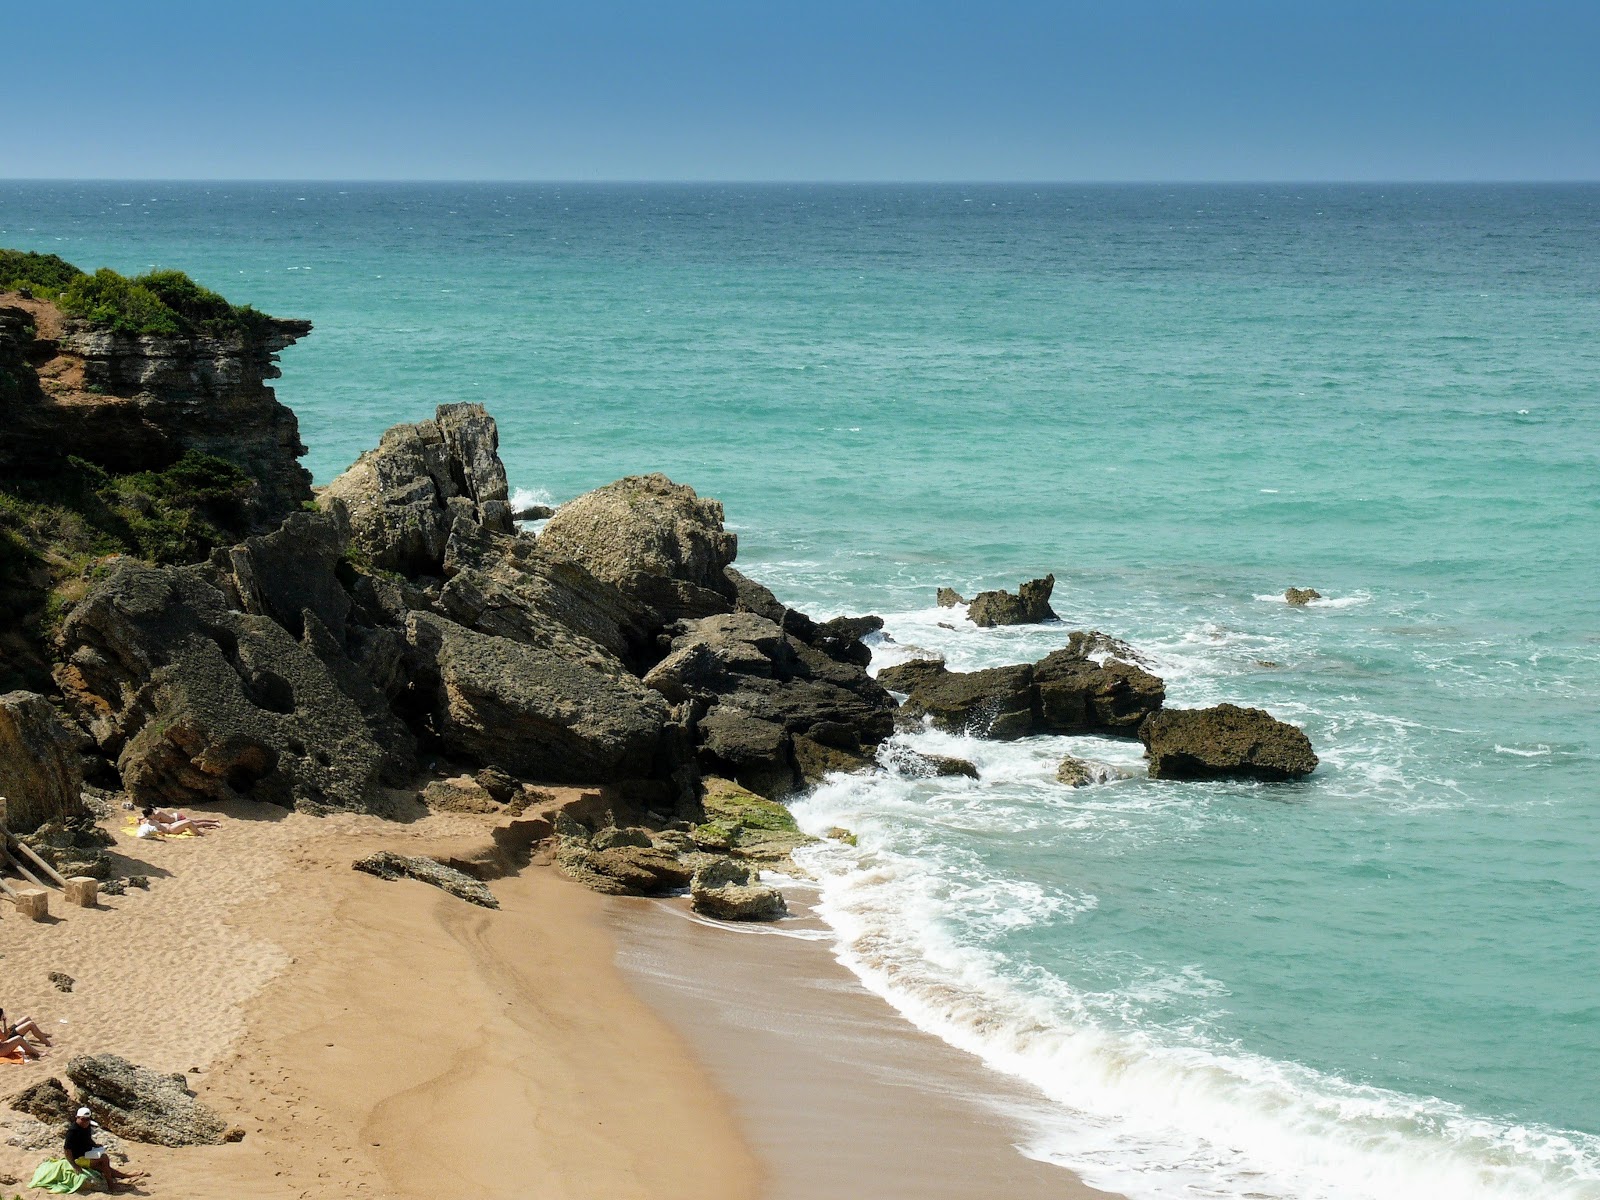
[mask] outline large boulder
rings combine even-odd
[[[736,591],[724,573],[736,556],[736,536],[723,530],[723,509],[718,501],[699,498],[691,487],[679,485],[660,473],[628,477],[583,495],[559,507],[539,537],[548,550],[579,562],[595,575],[634,593],[652,584],[641,576],[676,582],[732,600]]]
[[[1250,778],[1273,781],[1297,778],[1310,774],[1319,763],[1306,734],[1296,727],[1276,719],[1263,710],[1224,704],[1204,709],[1166,709],[1151,716],[1139,729],[1139,738],[1145,744],[1151,778],[1181,779]]]
[[[382,435],[378,448],[367,452],[323,491],[323,502],[338,501],[346,506],[356,547],[374,566],[412,576],[441,574],[451,529],[458,518],[490,531],[510,534],[514,531],[505,470],[498,456],[497,425],[480,404],[439,405],[434,420],[392,427]]]
[[[1055,580],[1051,574],[1041,578],[1022,583],[1016,595],[1000,590],[979,592],[968,604],[968,618],[981,628],[1005,625],[1033,624],[1057,618],[1049,603]]]
[[[81,812],[82,775],[78,750],[81,734],[74,736],[42,695],[17,690],[0,696],[0,796],[7,800],[3,823],[13,832],[29,832],[48,822],[64,822]]]
[[[73,709],[120,770],[127,791],[138,801],[173,805],[245,797],[316,811],[339,808],[388,814],[393,804],[384,784],[402,782],[413,768],[411,737],[384,707],[363,672],[343,654],[339,640],[308,607],[301,612],[302,637],[297,638],[270,616],[234,609],[211,567],[158,567],[120,558],[71,613],[62,630],[63,659],[56,678]]]
[[[66,1073],[79,1092],[79,1101],[90,1108],[96,1121],[111,1134],[134,1141],[172,1147],[219,1144],[230,1139],[227,1123],[211,1109],[194,1098],[182,1074],[165,1075],[134,1064],[117,1055],[76,1056],[68,1062]]]
[[[429,613],[412,612],[406,632],[415,655],[415,694],[447,751],[521,775],[551,782],[599,783],[667,776],[675,766],[668,704],[607,656],[571,657],[549,649],[476,632]]]
[[[586,844],[580,839],[563,839],[557,851],[557,864],[563,873],[593,890],[612,895],[657,895],[687,887],[693,872],[669,851],[650,844],[606,844],[606,839],[597,837],[594,843]]]
[[[1158,677],[1132,664],[1111,657],[1099,664],[1070,647],[1053,653],[1034,665],[1033,681],[1038,693],[1039,724],[1042,731],[1063,734],[1098,732],[1132,737],[1146,718],[1163,706],[1165,695],[1164,682]]]

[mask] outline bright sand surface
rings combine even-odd
[[[30,1013],[58,1037],[56,1050],[39,1066],[0,1065],[0,1095],[61,1071],[74,1053],[115,1052],[159,1071],[187,1071],[200,1097],[248,1132],[240,1144],[175,1150],[128,1144],[132,1166],[149,1171],[146,1194],[194,1197],[539,1197],[737,1200],[758,1195],[758,1165],[739,1137],[733,1113],[677,1036],[629,990],[615,967],[601,899],[541,868],[492,884],[503,909],[484,911],[415,881],[387,882],[350,870],[352,860],[379,848],[414,854],[487,834],[486,818],[436,815],[405,826],[346,815],[320,819],[240,805],[224,811],[224,827],[211,837],[153,843],[121,838],[119,848],[153,878],[150,891],[103,897],[100,910],[64,909],[52,924],[25,923],[6,906],[0,917],[0,994],[9,1014]],[[46,1152],[2,1144],[25,1123],[3,1108],[0,1127],[0,1172],[25,1182]],[[45,977],[63,970],[78,981],[71,995],[58,994]]]
[[[996,1105],[1029,1103],[970,1059],[909,1027],[836,965],[822,943],[698,923],[682,904],[600,898],[541,866],[492,883],[503,909],[484,911],[415,881],[387,882],[350,870],[351,861],[374,850],[445,853],[487,843],[490,818],[436,814],[406,825],[344,815],[319,819],[242,804],[220,807],[223,829],[203,839],[138,842],[118,829],[124,871],[149,874],[151,890],[103,897],[97,910],[68,909],[54,896],[51,923],[28,923],[0,905],[0,1001],[11,1015],[34,1015],[58,1040],[41,1065],[0,1065],[0,1096],[62,1071],[72,1054],[113,1052],[159,1071],[186,1072],[198,1095],[247,1133],[240,1144],[179,1149],[127,1144],[132,1166],[149,1172],[142,1194],[196,1197],[518,1197],[817,1200],[832,1197],[1098,1196],[1063,1170],[1027,1160],[1012,1145],[1017,1128]],[[49,1150],[6,1143],[38,1126],[0,1107],[0,1173],[24,1183]],[[72,994],[58,993],[45,977],[56,969],[76,978]]]

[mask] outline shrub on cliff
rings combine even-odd
[[[84,274],[80,269],[56,255],[0,249],[0,290],[14,290],[26,288],[42,296],[53,298]]]

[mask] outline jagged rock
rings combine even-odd
[[[81,795],[82,785],[79,746],[82,736],[69,730],[45,698],[31,692],[15,691],[0,696],[0,795],[7,799],[5,822],[12,832],[29,832],[48,822],[61,822],[83,813]]]
[[[856,617],[838,617],[818,625],[813,646],[838,661],[865,667],[871,662],[872,652],[862,641],[867,635],[882,630],[884,623],[883,619],[875,615]]]
[[[921,683],[939,678],[948,673],[946,665],[942,657],[911,660],[881,669],[876,676],[879,683],[887,689],[907,695]]]
[[[411,878],[441,889],[472,904],[498,910],[499,904],[486,884],[454,868],[427,857],[406,857],[384,850],[352,863],[353,869],[390,881]]]
[[[694,910],[719,919],[730,920],[770,920],[786,915],[787,909],[783,896],[776,888],[752,882],[753,873],[750,867],[730,859],[719,859],[695,872],[690,885]]]
[[[1138,667],[1111,657],[1101,664],[1082,656],[1071,646],[1055,652],[1035,665],[1033,679],[1038,695],[1038,724],[1042,731],[1065,734],[1097,731],[1133,737],[1145,718],[1163,706],[1165,693],[1163,680]]]
[[[633,576],[642,575],[678,581],[732,599],[736,592],[723,571],[735,560],[736,536],[723,530],[723,508],[717,501],[699,498],[692,488],[675,484],[663,474],[627,477],[561,505],[539,538],[544,548],[578,561],[595,575],[629,590]]]
[[[939,607],[953,607],[967,603],[966,599],[953,589],[948,587],[939,587],[936,594],[936,602]]]
[[[1058,782],[1073,788],[1109,782],[1123,777],[1122,772],[1105,764],[1091,762],[1069,755],[1064,757],[1057,769],[1056,778]]]
[[[557,850],[557,864],[564,873],[593,890],[615,895],[654,895],[688,886],[692,871],[670,852],[655,846],[611,843],[600,847],[577,839],[563,839]]]
[[[781,603],[771,591],[763,585],[750,579],[731,566],[724,570],[725,577],[735,590],[735,611],[753,613],[778,625],[786,632],[808,643],[813,642],[817,635],[817,625],[808,615]]]
[[[803,736],[824,747],[857,755],[889,735],[893,727],[893,701],[887,692],[858,667],[838,661],[783,632],[777,624],[752,613],[733,613],[678,623],[669,655],[646,675],[644,682],[675,704],[702,705],[708,710],[696,727],[702,766],[708,771],[738,779],[741,784],[772,798],[799,787],[805,775],[794,751],[794,739]],[[807,747],[807,763],[813,767],[828,754]]]
[[[1204,709],[1166,709],[1151,716],[1139,729],[1139,738],[1145,744],[1151,778],[1201,779],[1239,777],[1276,781],[1308,776],[1319,763],[1306,734],[1296,727],[1276,719],[1263,710],[1224,704]]]
[[[78,1106],[59,1079],[52,1077],[33,1084],[11,1096],[7,1102],[9,1107],[47,1124],[64,1127],[72,1118]]]
[[[1313,600],[1322,599],[1321,595],[1317,590],[1310,588],[1300,588],[1290,587],[1284,592],[1284,597],[1287,603],[1292,606],[1306,606]]]
[[[612,661],[571,659],[549,650],[471,631],[428,613],[411,613],[406,635],[417,657],[415,693],[426,708],[447,751],[520,774],[555,782],[601,783],[630,779],[667,778],[683,758],[668,728],[670,715],[665,701]]]
[[[382,784],[403,780],[411,769],[409,735],[368,690],[371,686],[315,614],[305,609],[301,641],[268,616],[243,613],[231,608],[208,567],[156,567],[121,558],[68,616],[61,635],[64,658],[55,675],[66,697],[107,755],[112,755],[134,800],[172,806],[242,796],[317,811],[334,807],[388,814],[393,805]]]
[[[25,386],[0,390],[0,474],[26,473],[74,455],[115,473],[165,469],[191,450],[230,460],[256,481],[259,490],[246,501],[252,521],[260,525],[277,519],[311,498],[310,477],[297,461],[305,452],[294,413],[277,401],[268,381],[279,377],[276,354],[312,330],[309,322],[262,317],[248,328],[222,336],[132,335],[94,328],[84,321],[64,316],[46,301],[10,300],[0,311],[0,359],[12,348]]]
[[[1021,584],[1017,595],[1000,590],[980,592],[968,604],[968,617],[973,623],[981,627],[1038,623],[1057,618],[1049,603],[1056,577],[1050,575]]]
[[[551,506],[539,504],[531,504],[514,511],[512,519],[516,522],[524,522],[542,520],[551,517],[556,510]]]
[[[486,814],[499,814],[503,809],[503,802],[496,801],[485,788],[469,775],[430,781],[422,791],[422,800],[432,810],[444,812]]]
[[[1098,631],[1075,630],[1070,633],[1067,649],[1074,657],[1095,659],[1099,661],[1112,657],[1144,667],[1149,665],[1147,660],[1126,641]]]
[[[182,1074],[164,1075],[136,1065],[116,1055],[76,1056],[69,1061],[66,1073],[79,1092],[79,1102],[91,1108],[95,1120],[111,1134],[134,1141],[172,1147],[219,1144],[227,1140],[228,1125],[213,1111],[193,1097]]]
[[[590,840],[590,844],[594,850],[606,850],[615,847],[624,847],[647,848],[655,844],[648,830],[635,826],[607,826],[596,831]]]
[[[827,775],[837,773],[853,774],[874,769],[875,761],[872,757],[855,750],[828,745],[801,734],[792,736],[791,746],[796,768],[803,783],[812,784],[822,781]]]
[[[966,733],[998,740],[1014,740],[1034,732],[1036,721],[1034,707],[1033,667],[1027,664],[994,668],[968,673],[949,672],[940,663],[938,673],[923,670],[900,713],[904,719],[928,718],[935,727],[951,733]]]
[[[498,426],[480,404],[439,405],[434,420],[394,427],[384,433],[376,450],[368,451],[323,491],[324,502],[338,500],[347,507],[354,542],[375,566],[411,576],[442,574],[447,545],[455,520],[462,517],[472,526],[509,535],[513,530],[505,472],[497,453]]]
[[[520,797],[523,789],[520,782],[504,771],[494,767],[485,767],[474,776],[474,782],[496,803],[504,805]]]

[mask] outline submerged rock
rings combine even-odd
[[[1074,788],[1104,783],[1124,777],[1124,773],[1113,767],[1100,763],[1092,762],[1069,755],[1064,757],[1057,769],[1056,778],[1058,782]]]
[[[1249,778],[1274,781],[1298,778],[1312,773],[1319,761],[1306,734],[1296,727],[1276,719],[1263,710],[1224,704],[1204,709],[1167,709],[1150,717],[1138,731],[1150,762],[1149,773],[1152,778],[1178,779]]]
[[[980,592],[968,604],[968,619],[982,628],[1003,625],[1031,624],[1058,619],[1049,602],[1055,581],[1054,574],[1020,584],[1017,595],[1000,590]]]
[[[1317,590],[1310,588],[1301,588],[1289,587],[1283,595],[1287,603],[1292,606],[1306,606],[1313,600],[1322,599],[1321,595]]]
[[[486,884],[453,867],[447,866],[431,858],[402,856],[388,851],[381,851],[352,863],[353,869],[390,881],[411,878],[428,884],[475,905],[493,909],[499,909],[499,903]]]
[[[1016,740],[1035,731],[1033,667],[1027,664],[993,668],[972,672],[949,672],[941,662],[936,671],[923,667],[913,674],[904,669],[915,664],[904,664],[896,678],[903,682],[914,681],[901,712],[903,718],[929,718],[935,729],[1001,740]]]

